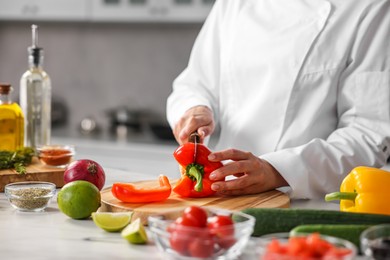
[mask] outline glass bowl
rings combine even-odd
[[[229,225],[218,230],[225,235],[220,237],[214,236],[210,237],[207,228],[188,227],[180,226],[175,226],[174,222],[182,213],[184,209],[168,211],[158,215],[149,216],[148,221],[151,236],[159,249],[164,255],[164,259],[200,259],[197,257],[191,256],[191,252],[197,251],[203,253],[207,252],[207,256],[201,257],[207,259],[235,259],[240,255],[247,244],[253,231],[255,220],[252,216],[239,212],[221,209],[204,207],[208,215],[208,219],[213,216],[218,215],[224,215],[229,216],[233,219],[234,225]]]
[[[37,155],[40,161],[44,164],[50,166],[63,168],[67,166],[72,160],[72,159],[75,154],[75,150],[74,146],[70,145],[42,145],[44,146],[39,146],[36,148],[37,152]]]
[[[381,225],[376,225],[369,228],[362,232],[360,237],[361,247],[362,253],[366,256],[368,256],[378,260],[385,259],[390,259],[390,224],[379,224]]]
[[[18,182],[7,184],[4,191],[6,196],[13,207],[21,211],[41,211],[45,209],[48,205],[51,199],[56,193],[56,185],[52,183],[48,182],[30,181],[25,182]]]
[[[357,249],[355,245],[349,241],[339,238],[328,236],[315,234],[316,237],[318,235],[320,239],[325,241],[331,244],[335,247],[342,249],[348,249],[349,253],[339,256],[330,255],[322,257],[314,257],[306,256],[300,258],[292,253],[288,255],[286,251],[284,254],[269,252],[269,247],[272,247],[271,243],[278,242],[276,243],[283,246],[289,243],[289,250],[298,250],[297,244],[292,242],[288,243],[290,238],[289,233],[275,233],[262,236],[257,240],[256,249],[257,253],[259,256],[258,260],[302,260],[300,259],[309,260],[326,260],[344,260],[355,259],[357,254]],[[293,236],[298,238],[311,236],[313,234],[309,234],[303,235]],[[316,245],[323,249],[326,247],[319,243]]]

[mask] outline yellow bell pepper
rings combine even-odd
[[[390,214],[390,172],[375,168],[359,166],[353,169],[344,179],[340,187],[340,192],[336,192],[325,195],[325,201],[340,200],[340,211],[365,213],[384,214]]]

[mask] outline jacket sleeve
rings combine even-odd
[[[390,28],[390,1],[385,0],[373,2],[367,9],[359,24],[350,26],[359,26],[349,56],[349,64],[340,77],[337,102],[338,128],[326,139],[315,139],[301,146],[282,150],[266,154],[260,157],[270,162],[277,169],[290,185],[292,198],[323,198],[325,193],[338,190],[342,180],[355,166],[364,166],[381,167],[385,165],[390,155]]]
[[[173,83],[173,91],[168,98],[167,103],[167,118],[170,125],[173,128],[182,115],[190,108],[199,105],[203,105],[208,107],[215,113],[218,102],[218,86],[220,62],[220,28],[224,14],[224,6],[226,1],[216,1],[197,38],[192,49],[188,65],[186,69],[177,77]]]

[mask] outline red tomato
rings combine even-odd
[[[180,254],[186,256],[188,255],[188,251],[187,251],[189,243],[191,242],[191,237],[189,237],[183,236],[183,233],[179,231],[172,231],[170,235],[170,242],[171,248]]]
[[[313,256],[317,257],[318,256],[323,256],[327,251],[333,247],[333,245],[327,241],[321,238],[319,234],[318,233],[314,233],[308,236],[307,235],[306,241],[307,249],[311,251]]]
[[[188,255],[192,253],[189,251],[194,238],[206,238],[210,237],[210,233],[206,227],[207,219],[207,214],[204,210],[196,206],[192,206],[185,209],[182,215],[176,219],[174,223],[168,226],[167,231],[170,232],[170,240],[171,248],[177,252],[182,255]],[[196,253],[199,246],[194,245],[191,250],[195,252],[196,255],[201,253]],[[204,252],[207,252],[207,244]]]
[[[195,226],[202,227],[206,227],[207,225],[207,212],[202,208],[198,206],[188,206],[184,211],[182,217],[185,218],[191,219],[192,222],[197,222],[197,225]]]
[[[309,235],[305,237],[293,237],[289,238],[288,242],[283,244],[278,241],[279,240],[273,239],[267,246],[266,257],[262,258],[267,260],[276,259],[274,260],[282,258],[285,259],[301,259],[299,260],[310,259],[335,260],[341,259],[347,254],[351,253],[350,249],[344,248],[338,248],[333,245],[327,241],[321,238],[319,234],[315,233]]]
[[[236,243],[236,239],[233,237],[227,237],[225,238],[217,238],[216,243],[222,248],[227,249],[231,247]]]
[[[306,250],[305,243],[301,238],[294,237],[289,239],[289,243],[287,244],[287,248],[286,248],[289,255],[295,256],[299,256],[300,255]]]
[[[208,223],[208,227],[210,230],[210,232],[218,237],[222,237],[233,236],[234,234],[234,223],[231,218],[231,217],[223,215],[217,215],[210,218]]]
[[[202,236],[194,238],[189,246],[188,251],[189,249],[189,253],[192,257],[207,258],[212,256],[214,252],[214,242],[211,235],[207,234],[207,230]]]
[[[268,243],[267,248],[267,252],[274,253],[284,253],[283,247],[279,241],[275,239],[273,239]]]
[[[181,225],[189,227],[198,227],[198,221],[196,219],[192,218],[190,218],[182,216],[182,217],[177,218],[175,222],[177,226],[178,225]]]
[[[227,249],[231,247],[231,246],[235,244],[236,240],[234,236],[235,231],[234,230],[234,223],[231,218],[232,217],[221,215],[218,215],[211,217],[208,224],[208,227],[211,233],[216,236],[216,241],[221,248]]]

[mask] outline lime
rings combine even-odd
[[[132,212],[95,212],[93,213],[92,214],[92,218],[95,224],[99,227],[109,232],[114,232],[122,230],[125,227],[131,222]]]
[[[93,184],[89,182],[81,180],[77,180],[66,184],[59,192],[57,197],[57,201],[59,209],[65,214],[70,217],[74,219],[84,219],[90,217],[92,212],[94,212],[100,207],[101,197],[100,192],[97,187]]]
[[[138,218],[122,230],[121,235],[124,238],[129,242],[133,244],[144,244],[148,242],[148,238],[144,227],[140,220],[140,218]]]

